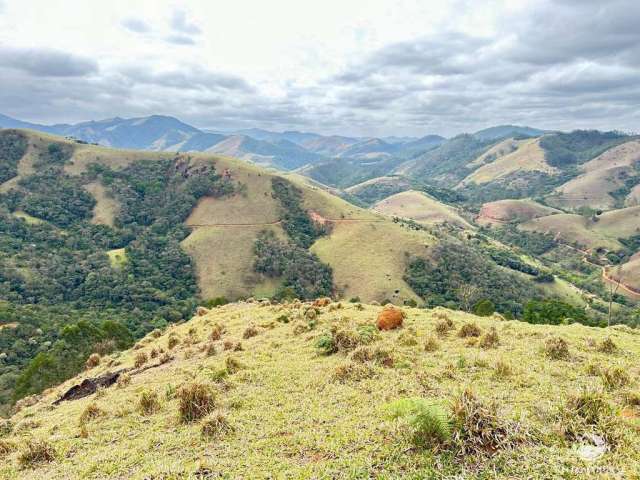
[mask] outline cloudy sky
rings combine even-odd
[[[554,129],[595,128],[640,132],[640,0],[515,0],[511,1],[437,0],[255,0],[166,2],[162,0],[0,0],[0,112],[24,120],[47,123],[72,122],[117,116],[172,115],[200,127],[220,129],[259,127],[278,130],[295,129],[354,135],[421,135],[432,133],[451,135],[505,122]]]

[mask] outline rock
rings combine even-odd
[[[398,328],[402,326],[405,314],[402,310],[396,307],[388,305],[382,310],[378,316],[376,324],[379,330],[390,330]]]
[[[606,452],[607,446],[604,438],[598,435],[593,434],[588,436],[584,439],[590,441],[590,444],[581,444],[577,449],[578,456],[582,459],[588,461],[595,461]]]

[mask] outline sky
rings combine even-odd
[[[0,0],[0,113],[23,120],[42,123],[68,123],[114,117],[133,117],[154,114],[172,115],[197,127],[226,130],[256,127],[277,130],[299,130],[330,134],[370,136],[442,134],[448,136],[499,124],[527,125],[548,129],[592,128],[640,132],[640,0],[450,0],[321,0],[190,1],[138,0]]]

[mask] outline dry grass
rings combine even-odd
[[[475,323],[466,323],[458,330],[458,337],[462,338],[475,337],[481,337],[482,331],[479,326]]]
[[[205,416],[215,408],[215,396],[211,388],[207,385],[193,382],[180,388],[177,393],[179,401],[179,417],[182,422],[191,422]]]
[[[499,347],[500,342],[499,336],[495,327],[491,327],[491,329],[482,336],[479,343],[480,347],[486,349]]]
[[[148,357],[146,353],[144,352],[138,352],[135,357],[134,363],[134,367],[137,368],[141,367],[143,365],[148,362]]]
[[[556,360],[566,360],[570,358],[569,346],[567,341],[560,337],[553,337],[548,339],[545,343],[544,351],[546,355],[550,358]]]
[[[97,367],[100,363],[100,357],[101,356],[96,353],[92,353],[88,358],[85,363],[86,370],[87,369],[91,369]]]
[[[160,410],[160,404],[158,395],[156,391],[145,390],[140,393],[138,401],[138,408],[139,412],[143,415],[152,415]]]
[[[221,411],[217,410],[205,417],[201,423],[201,435],[208,438],[215,438],[234,431],[233,427],[229,422],[225,414]]]
[[[56,452],[53,446],[47,440],[29,440],[19,454],[18,459],[19,465],[23,468],[33,467],[41,463],[52,462],[55,458]]]

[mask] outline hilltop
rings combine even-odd
[[[448,476],[463,478],[584,478],[633,477],[640,467],[635,446],[640,441],[637,357],[640,353],[636,332],[625,327],[598,329],[575,324],[566,326],[532,325],[495,316],[483,317],[441,309],[404,309],[404,325],[396,330],[378,332],[375,323],[383,307],[322,301],[315,304],[298,302],[279,304],[241,302],[206,311],[188,322],[152,332],[128,351],[93,357],[84,373],[21,403],[19,412],[3,425],[0,474],[5,478],[146,478],[203,477],[229,474],[242,478],[438,478]],[[81,398],[56,402],[73,386],[88,378],[104,377],[106,386]],[[419,418],[411,417],[412,408],[422,409]]]

